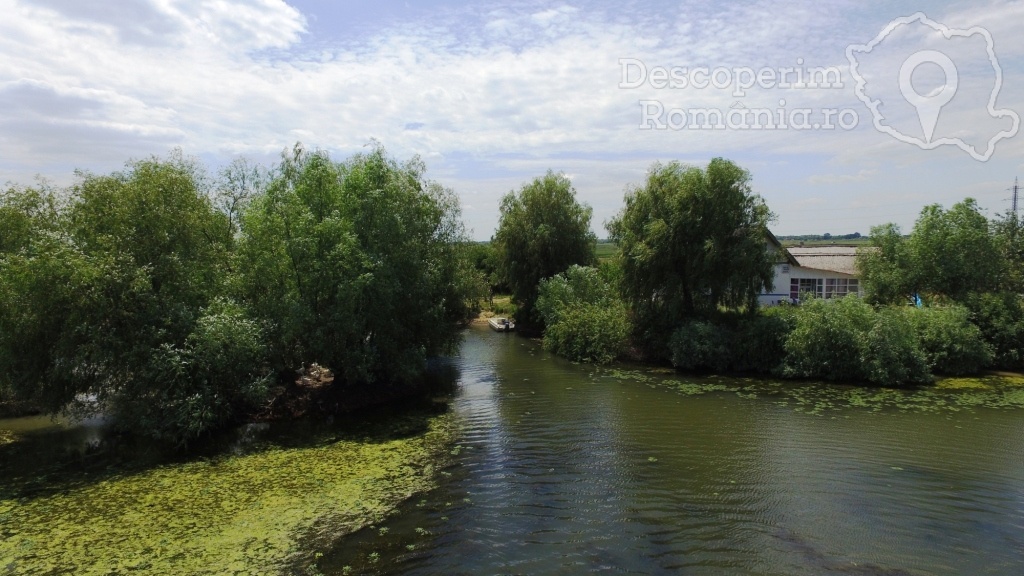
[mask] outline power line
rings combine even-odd
[[[1014,186],[1010,189],[1013,193],[1012,200],[1012,206],[1011,210],[1015,218],[1018,213],[1018,206],[1019,184],[1019,179],[1015,177],[1015,181]]]

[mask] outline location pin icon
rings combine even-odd
[[[958,71],[950,58],[941,52],[930,50],[917,52],[909,57],[903,64],[900,70],[899,77],[900,90],[907,101],[916,108],[921,126],[925,136],[925,140],[930,144],[941,108],[948,103],[954,97],[958,87]],[[945,75],[945,82],[939,91],[923,96],[916,91],[912,84],[912,75],[918,66],[925,63],[933,63],[941,67]]]

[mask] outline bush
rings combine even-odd
[[[596,268],[573,265],[563,273],[541,281],[539,286],[535,309],[547,326],[544,337],[544,346],[548,350],[572,360],[602,363],[611,362],[623,352],[628,341],[629,323],[625,306],[616,296],[613,288]]]
[[[753,317],[745,318],[736,329],[733,347],[733,370],[752,371],[764,374],[781,374],[786,355],[785,342],[795,323],[795,307],[780,307],[770,308]]]
[[[492,305],[491,309],[494,314],[504,316],[515,317],[517,311],[517,307],[514,303],[508,302],[497,302]]]
[[[861,356],[865,379],[870,382],[885,386],[894,386],[925,383],[931,381],[929,367],[926,355],[921,349],[919,341],[909,320],[897,310],[885,309],[877,313],[873,327],[862,337]]]
[[[835,300],[810,299],[800,306],[796,314],[794,327],[785,344],[787,356],[784,372],[786,376],[821,378],[829,380],[851,381],[866,380],[866,375],[861,356],[863,337],[874,325],[874,313],[871,307],[854,296]]]
[[[986,293],[972,295],[965,300],[966,307],[970,310],[972,322],[978,327],[984,339],[992,348],[994,367],[1008,369],[1017,369],[1024,368],[1024,305],[1020,296],[1012,293]]]
[[[783,370],[786,376],[819,378],[843,381],[863,381],[886,386],[896,386],[923,383],[931,380],[929,358],[922,346],[914,324],[903,310],[890,308],[876,311],[855,296],[834,300],[810,299],[794,313],[795,325],[786,342],[787,359]]]
[[[140,427],[156,438],[184,444],[209,430],[227,423],[265,398],[270,379],[263,367],[265,350],[262,341],[262,329],[238,306],[225,300],[216,300],[202,315],[182,346],[163,345],[153,352],[151,359],[127,384],[127,389],[113,400],[112,411],[117,421]]]
[[[903,312],[913,327],[933,373],[953,375],[963,375],[976,373],[991,364],[994,357],[991,346],[986,342],[980,329],[970,322],[970,312],[962,306],[950,306],[948,307],[916,308],[905,308]]]
[[[683,370],[701,370],[726,371],[731,367],[733,335],[730,330],[722,326],[700,321],[693,321],[685,324],[674,331],[669,342],[670,359],[674,367]]]
[[[575,361],[601,363],[609,363],[621,355],[628,342],[629,329],[626,310],[622,303],[605,303],[603,304],[584,304],[575,306],[565,312],[557,322],[549,323],[544,335],[544,346],[546,350]]]

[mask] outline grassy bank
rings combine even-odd
[[[298,447],[275,444],[250,453],[163,465],[141,471],[77,473],[58,481],[38,475],[40,470],[7,472],[0,499],[0,564],[7,573],[26,574],[258,574],[299,572],[314,564],[315,553],[343,536],[384,518],[406,499],[434,487],[437,466],[441,466],[454,432],[449,415],[437,415],[390,423],[367,436],[323,435]],[[5,444],[0,455],[9,457],[20,441]]]

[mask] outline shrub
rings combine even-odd
[[[622,353],[628,341],[629,323],[625,306],[616,296],[612,287],[596,268],[573,265],[563,273],[541,281],[539,286],[535,309],[547,326],[544,337],[545,349],[573,360],[603,363],[611,362]]]
[[[517,310],[516,304],[509,302],[496,302],[491,308],[494,313],[498,315],[515,317]]]
[[[922,346],[914,324],[903,310],[890,308],[876,311],[858,298],[849,297],[836,300],[809,300],[794,313],[795,325],[785,344],[787,355],[784,370],[786,376],[819,378],[846,381],[863,381],[886,386],[894,386],[923,383],[931,380],[929,358]]]
[[[933,373],[953,375],[962,375],[976,373],[993,362],[993,348],[986,342],[980,329],[970,322],[970,312],[962,306],[950,306],[948,307],[916,308],[906,308],[902,311],[913,327]]]
[[[625,306],[620,302],[598,304],[580,304],[565,311],[557,322],[549,323],[544,336],[544,347],[551,352],[575,361],[602,363],[609,363],[621,355],[628,342],[629,328]]]
[[[739,324],[735,333],[733,349],[733,369],[743,371],[747,370],[765,374],[780,374],[786,355],[785,342],[795,323],[795,307],[772,307],[753,317],[744,320]]]
[[[785,375],[795,377],[809,377],[848,381],[866,380],[866,376],[861,356],[863,336],[873,327],[874,313],[870,306],[855,297],[848,297],[836,300],[810,299],[800,306],[796,314],[794,327],[786,341],[785,347],[787,354]]]
[[[673,332],[669,342],[670,360],[675,368],[685,370],[698,370],[707,369],[717,371],[727,371],[731,363],[732,332],[723,326],[701,321],[693,321],[683,325]]]
[[[894,386],[923,383],[931,381],[927,358],[921,348],[913,327],[905,315],[894,309],[884,309],[876,314],[874,324],[862,339],[861,356],[865,379],[870,382],[886,386]]]
[[[254,321],[246,317],[243,309],[228,301],[217,299],[202,315],[182,346],[164,345],[153,351],[150,361],[126,384],[127,392],[115,397],[112,407],[116,421],[143,428],[153,437],[184,444],[209,430],[229,422],[265,397],[270,380],[264,368],[264,351],[262,330]]]
[[[964,301],[966,307],[970,310],[972,322],[978,327],[984,339],[992,348],[994,366],[1007,369],[1019,369],[1024,367],[1024,305],[1019,295],[1008,293],[973,294]]]

